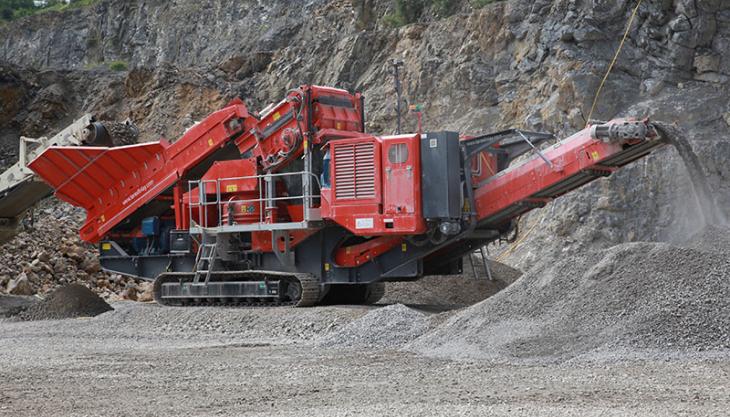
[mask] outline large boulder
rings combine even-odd
[[[6,290],[7,294],[18,295],[33,295],[33,289],[29,279],[25,273],[21,273],[17,278],[9,281]]]

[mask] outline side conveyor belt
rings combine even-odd
[[[655,131],[648,122],[613,121],[603,126],[627,126],[625,135],[600,138],[593,137],[597,129],[589,127],[556,144],[522,164],[499,173],[479,186],[475,192],[475,200],[480,228],[494,228],[530,210],[543,206],[553,199],[594,180],[609,175],[620,167],[644,156],[666,143]],[[636,129],[643,124],[644,129]]]

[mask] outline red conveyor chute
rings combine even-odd
[[[126,217],[139,207],[139,206],[175,183],[178,174],[175,170],[163,171],[165,142],[156,142],[115,148],[97,147],[52,147],[45,151],[29,165],[42,179],[52,185],[58,198],[71,204],[85,209],[88,213],[87,222],[81,230],[83,240],[96,241],[117,223],[117,219]],[[103,213],[112,208],[117,210],[108,219]]]

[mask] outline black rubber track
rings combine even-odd
[[[231,298],[193,297],[185,299],[179,298],[162,298],[160,292],[163,283],[174,282],[191,282],[194,276],[193,272],[171,272],[158,275],[153,284],[154,298],[158,304],[169,306],[220,306],[243,307],[272,307],[277,306],[306,307],[316,305],[321,300],[322,287],[318,280],[309,274],[295,274],[275,272],[247,271],[216,271],[211,278],[218,281],[226,280],[237,281],[243,281],[247,280],[256,281],[261,280],[263,276],[271,277],[275,276],[282,279],[296,280],[301,286],[301,294],[299,300],[281,300],[277,298]]]

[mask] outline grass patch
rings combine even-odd
[[[397,14],[398,13],[394,13],[390,14],[386,14],[383,18],[383,21],[387,26],[395,28],[400,27],[405,25],[406,23],[402,16]]]
[[[481,8],[493,3],[495,3],[503,0],[472,0],[471,2],[473,7],[477,8]]]
[[[8,22],[22,17],[54,11],[60,12],[78,8],[87,7],[99,2],[101,0],[73,0],[68,3],[58,0],[49,0],[44,4],[36,5],[33,0],[0,0],[0,21]]]
[[[128,68],[127,62],[119,60],[114,60],[116,61],[111,61],[108,65],[109,69],[110,69],[114,71],[126,71]]]
[[[458,0],[393,0],[393,12],[385,15],[382,19],[386,25],[392,27],[398,27],[415,22],[420,18],[425,9],[429,9],[433,11],[435,15],[442,17],[451,15],[458,4]]]
[[[69,3],[60,2],[41,8],[40,12],[51,11],[63,11],[71,9],[80,8],[90,6],[94,4],[99,2],[99,0],[76,0]]]

